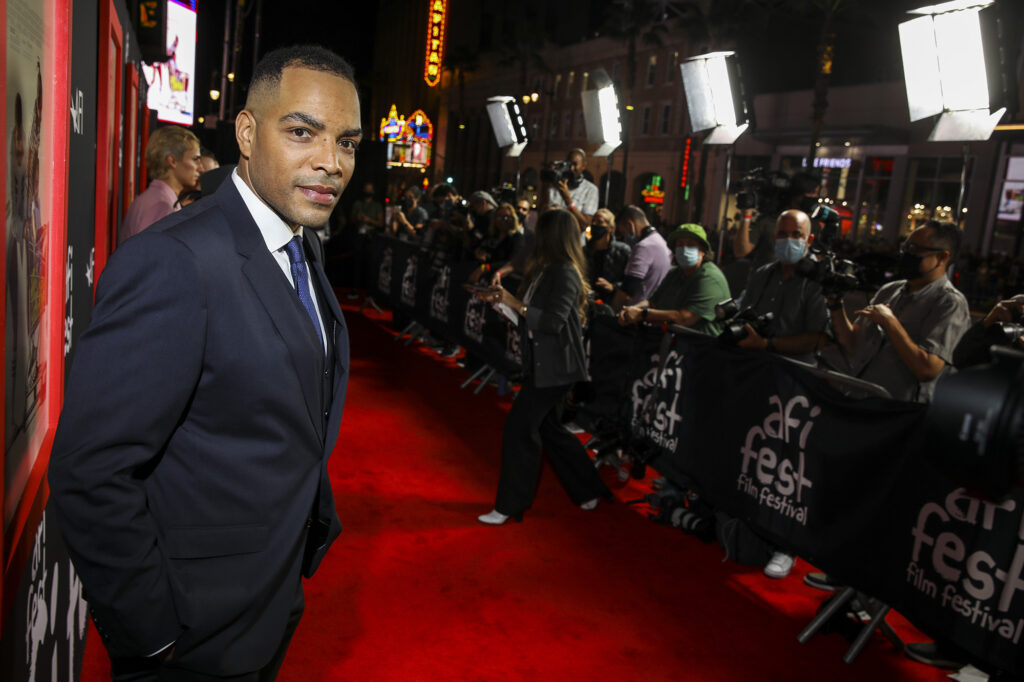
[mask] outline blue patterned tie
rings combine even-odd
[[[308,283],[307,269],[302,246],[301,237],[296,236],[285,245],[291,265],[291,271],[297,293],[300,301],[308,313],[318,337],[324,345],[320,325]]]

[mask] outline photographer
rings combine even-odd
[[[742,211],[742,218],[732,241],[733,255],[738,259],[746,258],[752,261],[752,267],[756,269],[772,261],[773,254],[774,212],[779,209],[803,211],[810,218],[810,234],[816,236],[825,235],[829,240],[838,233],[839,225],[837,212],[819,203],[820,189],[820,180],[817,175],[800,171],[790,179],[780,208],[777,196],[783,189],[771,184],[772,190],[763,189],[756,192],[743,192],[737,196],[737,203]],[[755,208],[760,211],[755,221]]]
[[[895,399],[929,403],[937,380],[952,362],[953,349],[971,323],[966,298],[949,281],[945,271],[958,251],[961,235],[954,223],[929,220],[925,225],[913,231],[900,248],[899,273],[904,278],[883,286],[864,309],[856,311],[857,323],[851,323],[840,300],[830,300],[828,304],[837,340],[851,361],[855,376],[886,388]]]
[[[775,262],[758,268],[750,277],[747,287],[739,301],[739,308],[752,308],[759,316],[770,312],[774,315],[775,336],[764,339],[751,325],[747,325],[748,335],[737,344],[742,348],[761,349],[782,354],[810,364],[815,363],[814,353],[824,344],[829,318],[820,284],[796,275],[796,264],[803,258],[814,238],[810,233],[811,223],[806,213],[798,210],[787,210],[780,215],[777,221],[774,244]]]
[[[586,168],[586,154],[582,149],[576,148],[569,152],[565,162],[555,162],[541,173],[542,186],[537,199],[537,214],[542,214],[550,207],[566,207],[576,219],[581,232],[585,230],[598,208],[599,191],[595,185],[585,178],[583,173]]]
[[[475,259],[482,265],[502,265],[511,259],[514,254],[522,248],[524,237],[523,229],[519,222],[515,208],[510,203],[502,203],[491,215],[491,222],[489,235],[474,252]]]
[[[588,276],[595,293],[602,297],[611,296],[617,288],[622,285],[631,250],[625,243],[615,239],[613,226],[615,219],[614,214],[606,208],[601,208],[593,215],[589,238],[584,248],[588,269]]]
[[[626,244],[632,246],[631,256],[627,264],[622,284],[614,289],[610,304],[617,311],[624,305],[634,305],[649,298],[665,277],[672,266],[672,253],[663,237],[659,234],[654,226],[649,225],[644,211],[635,205],[628,205],[620,211],[616,218],[616,233],[621,236]]]
[[[401,210],[393,212],[392,221],[390,231],[403,239],[416,238],[428,219],[427,211],[419,204],[422,197],[422,190],[414,185],[404,189],[401,205]]]
[[[994,345],[1003,345],[1012,347],[1018,350],[1024,349],[1024,326],[1024,294],[1017,294],[1011,298],[998,302],[985,317],[973,325],[963,336],[953,352],[953,364],[957,369],[991,362],[990,348]]]
[[[619,315],[619,324],[626,325],[642,321],[654,323],[663,322],[688,327],[705,334],[716,335],[721,333],[722,327],[715,314],[715,305],[729,298],[728,285],[722,272],[714,263],[704,260],[711,249],[702,226],[694,224],[683,224],[669,236],[669,243],[673,245],[676,260],[679,265],[671,269],[649,299],[623,308]]]

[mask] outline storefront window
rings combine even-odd
[[[894,159],[890,158],[872,157],[866,161],[865,176],[860,195],[860,202],[856,212],[854,240],[860,243],[870,243],[881,236],[883,220],[890,190]]]
[[[960,181],[963,159],[959,157],[942,157],[940,158],[914,158],[909,161],[907,179],[900,217],[899,237],[904,237],[929,219],[933,219],[957,222],[963,230],[966,217],[962,212],[959,217],[955,217],[960,191]]]

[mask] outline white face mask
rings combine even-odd
[[[675,248],[675,257],[680,266],[684,268],[692,268],[696,266],[700,259],[700,251],[698,247],[688,246]]]

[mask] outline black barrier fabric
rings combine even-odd
[[[472,265],[460,265],[444,254],[423,248],[417,244],[375,234],[368,240],[371,290],[375,298],[389,303],[394,309],[411,317],[436,335],[462,346],[507,377],[518,377],[522,371],[522,354],[519,328],[489,305],[471,295],[460,286],[468,277]]]
[[[972,498],[933,468],[924,449],[925,406],[901,401],[847,398],[802,368],[765,354],[711,346],[691,347],[683,363],[679,446],[670,462],[691,476],[712,503],[752,524],[762,533],[842,581],[884,601],[933,637],[950,639],[981,661],[1015,673],[1024,672],[1024,535],[1023,496],[1019,493],[998,503]]]
[[[615,423],[632,448],[668,478],[696,486],[710,503],[752,525],[764,536],[815,564],[836,578],[884,601],[932,637],[954,641],[983,665],[1021,674],[1024,668],[1024,493],[993,502],[972,497],[932,466],[924,449],[925,407],[919,404],[877,398],[853,400],[798,366],[770,354],[722,347],[715,339],[619,327],[613,317],[595,317],[588,332],[592,388],[588,406],[591,416]],[[522,369],[518,327],[461,288],[466,274],[454,263],[399,240],[378,237],[370,240],[371,288],[375,296],[408,313],[437,334],[456,341],[509,377]]]

